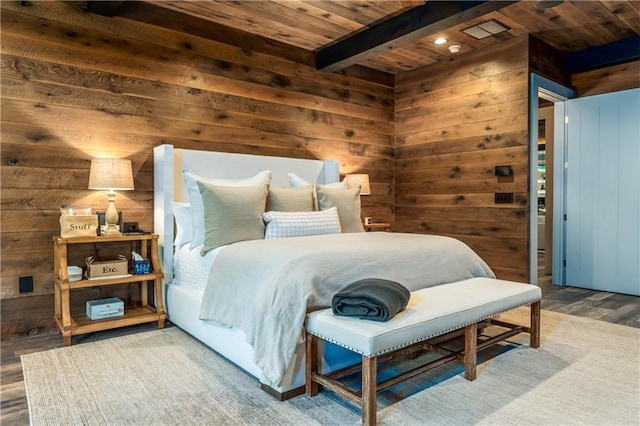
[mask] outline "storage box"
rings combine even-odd
[[[80,281],[82,278],[82,268],[77,266],[69,266],[67,267],[68,273],[68,278],[69,282],[73,282]]]
[[[105,261],[93,261],[93,257],[86,258],[87,268],[87,279],[94,279],[107,278],[119,276],[126,276],[130,275],[128,272],[128,261],[123,257],[117,260]]]
[[[96,215],[77,215],[73,216],[60,216],[59,220],[60,224],[60,236],[64,238],[79,237],[93,237],[97,236],[98,223],[98,219]]]
[[[122,300],[118,298],[107,298],[105,299],[101,299],[89,301],[86,302],[86,315],[92,320],[102,319],[107,318],[120,316],[124,316],[124,304]]]

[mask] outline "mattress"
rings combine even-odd
[[[225,245],[207,252],[205,256],[200,255],[202,246],[196,247],[192,249],[189,244],[185,244],[176,248],[174,258],[174,283],[188,288],[197,291],[201,292],[205,289],[213,263],[217,254],[225,248]]]

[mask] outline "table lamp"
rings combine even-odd
[[[369,174],[346,174],[345,178],[347,182],[347,187],[350,188],[360,186],[361,190],[359,195],[371,195],[371,191],[369,178]]]
[[[98,190],[107,190],[109,204],[105,214],[105,222],[106,228],[102,232],[102,236],[111,236],[122,235],[117,226],[119,217],[118,212],[115,206],[115,190],[133,190],[134,186],[131,161],[126,159],[113,159],[100,158],[91,160],[89,183],[88,188]]]

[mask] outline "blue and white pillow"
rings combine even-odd
[[[336,234],[341,232],[340,222],[336,206],[326,210],[306,212],[288,212],[270,211],[263,213],[263,219],[266,225],[264,238],[267,239],[319,235],[326,234]]]

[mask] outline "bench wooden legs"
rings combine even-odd
[[[370,357],[362,356],[362,425],[372,426],[376,425],[377,397],[377,357]]]
[[[306,396],[316,396],[319,392],[319,386],[317,382],[313,380],[312,375],[317,372],[318,365],[318,355],[317,350],[318,342],[318,338],[310,334],[306,334],[306,360],[305,364],[306,370],[305,381],[306,379],[305,388]]]
[[[530,337],[530,347],[535,348],[540,348],[540,301],[530,304],[530,327],[514,327],[513,331],[505,333],[487,341],[479,348],[477,338],[477,323],[469,325],[465,327],[465,345],[463,362],[465,367],[465,379],[472,381],[476,379],[477,375],[476,371],[477,363],[477,351],[496,341],[502,340],[510,335],[514,335],[521,331],[525,331],[529,333]],[[505,326],[509,326],[509,324],[498,321],[491,322]]]
[[[465,344],[464,357],[465,375],[465,379],[472,381],[476,379],[477,350],[477,323],[474,323],[465,327]]]
[[[361,406],[362,410],[362,424],[368,426],[375,426],[377,421],[376,415],[377,411],[377,365],[378,361],[377,357],[370,357],[362,356],[362,390],[359,396],[356,392],[351,392],[345,387],[340,385],[337,381],[318,374],[318,337],[307,333],[306,338],[306,378],[305,389],[306,395],[312,397],[318,394],[320,389],[319,386],[320,381],[324,386],[340,395]]]
[[[433,361],[380,383],[377,383],[377,363],[390,359],[395,355],[403,356],[411,352],[411,348],[433,350],[439,348],[434,341],[417,343],[411,347],[405,348],[392,353],[373,357],[362,356],[362,363],[360,367],[349,367],[326,375],[318,374],[318,337],[308,333],[306,335],[306,395],[311,396],[317,395],[321,386],[326,388],[362,407],[362,424],[368,426],[375,426],[377,419],[377,392],[393,386],[407,379],[457,359],[464,362],[465,372],[464,377],[472,382],[477,376],[477,352],[493,344],[522,332],[528,332],[530,336],[530,346],[537,349],[540,345],[540,301],[531,304],[530,327],[515,325],[495,319],[483,321],[481,327],[485,326],[487,322],[502,327],[506,327],[508,331],[478,342],[478,322],[464,327],[464,353],[441,348],[446,355]],[[362,392],[355,392],[337,380],[362,368]]]
[[[530,347],[535,348],[540,348],[540,314],[541,302],[539,301],[531,304],[530,323]]]

